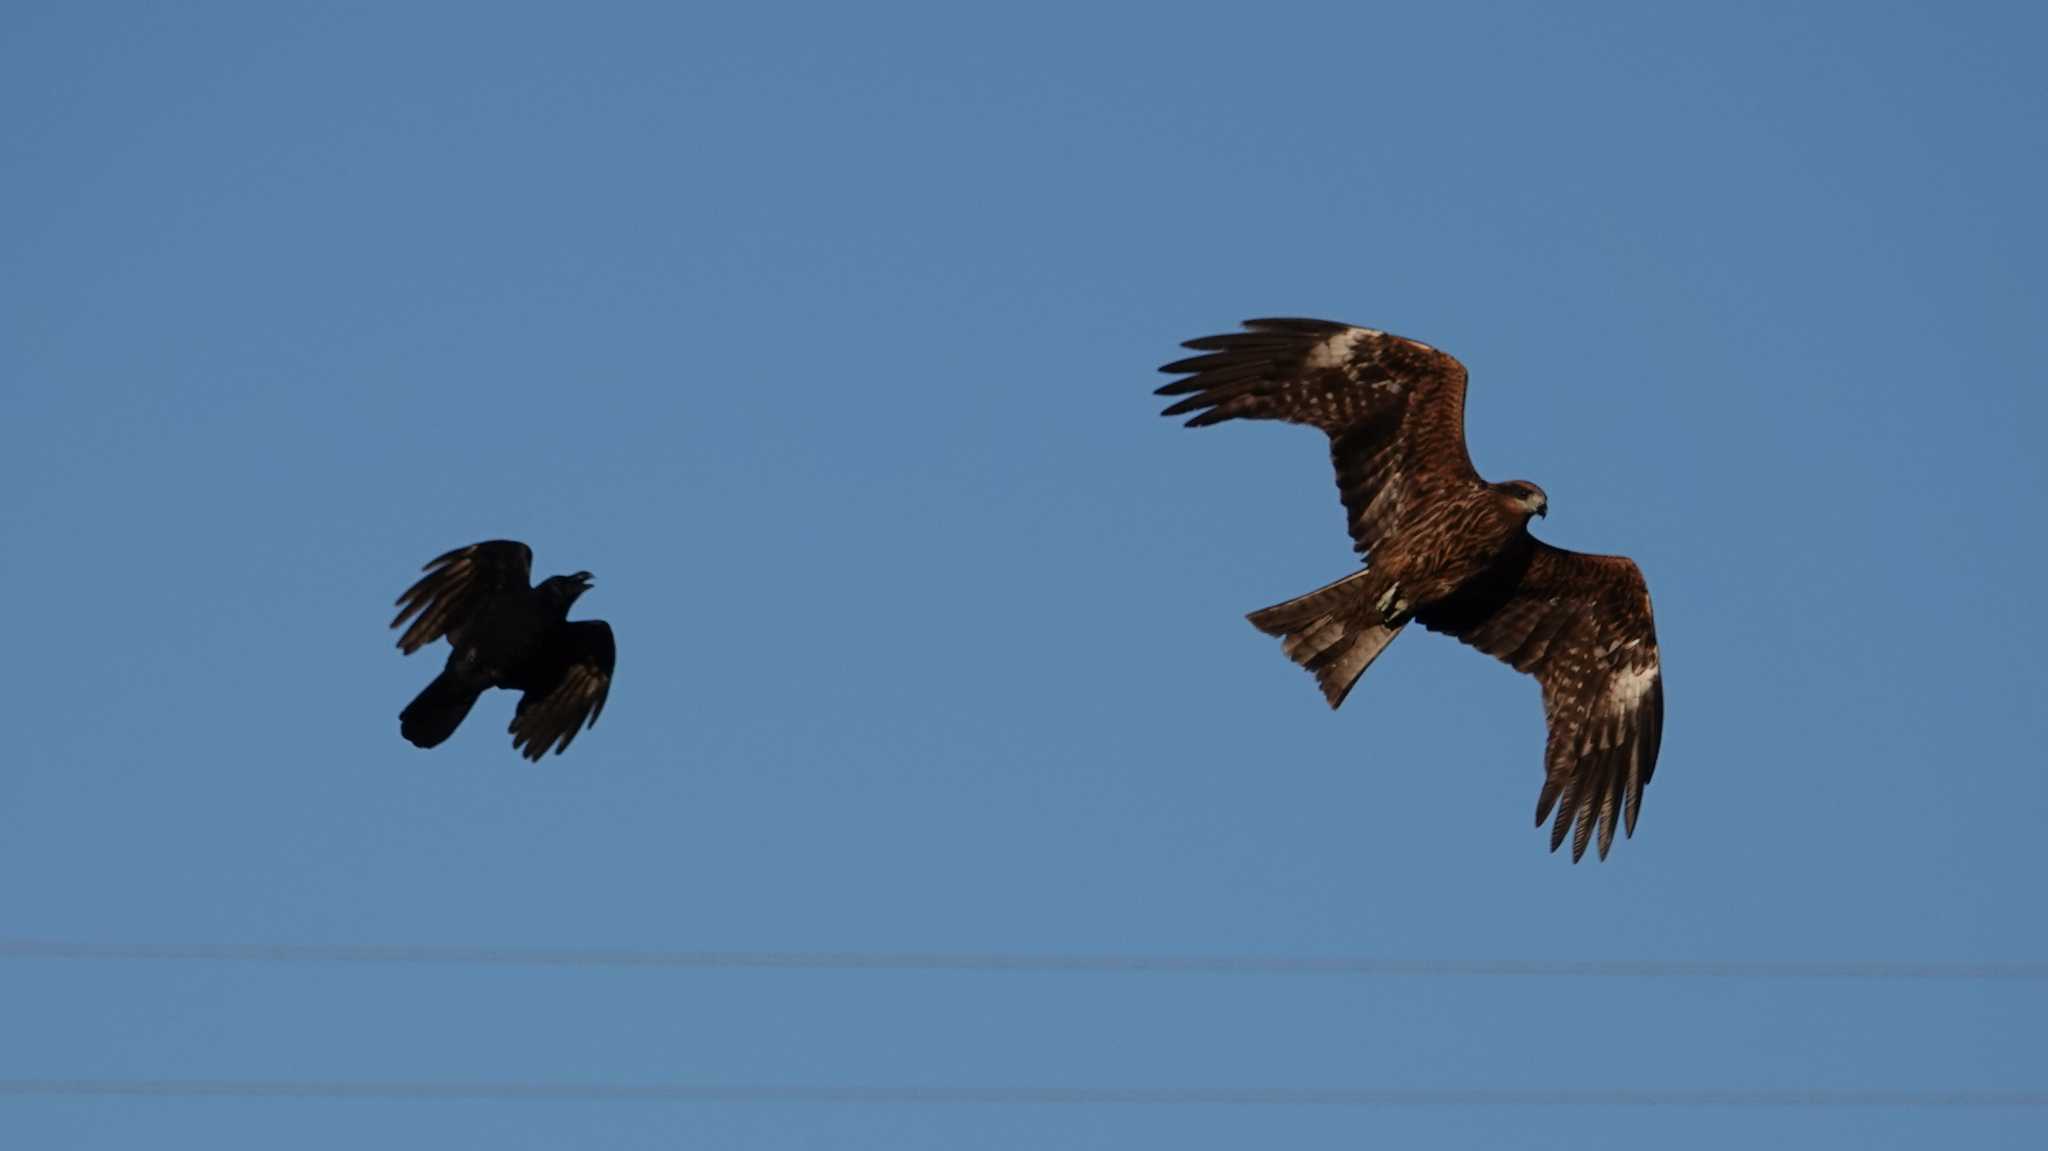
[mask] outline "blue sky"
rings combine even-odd
[[[13,605],[0,677],[12,748],[0,777],[0,936],[35,940],[1494,959],[2021,960],[2048,958],[2042,915],[2042,456],[2048,97],[2035,58],[2048,20],[2021,6],[1449,6],[970,11],[222,5],[20,7],[0,39],[1,580]],[[8,960],[0,987],[0,1079],[1538,1089],[2043,1089],[2048,992],[2039,982],[1591,979],[615,970]],[[1535,684],[1438,636],[1404,636],[1336,714],[1241,614],[1337,578],[1353,564],[1319,438],[1275,425],[1180,431],[1149,394],[1177,341],[1270,313],[1344,318],[1438,344],[1472,370],[1468,439],[1482,473],[1543,484],[1552,543],[1636,557],[1653,589],[1670,699],[1663,755],[1636,838],[1574,868],[1531,827],[1543,732]],[[24,1146],[932,1147],[1719,1146],[1762,1138],[1814,1147],[2039,1145],[2041,1108],[1294,1107],[416,1102],[0,1097],[0,1122]],[[509,750],[500,696],[432,754],[403,744],[394,717],[442,658],[396,654],[387,605],[433,554],[494,535],[530,541],[542,571],[598,574],[578,613],[612,621],[622,653],[606,718],[565,756],[530,766]]]

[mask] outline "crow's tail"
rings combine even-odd
[[[459,679],[452,671],[443,670],[401,713],[401,733],[410,743],[422,748],[432,748],[447,739],[459,726],[481,693],[482,688]]]

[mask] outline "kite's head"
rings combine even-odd
[[[1537,516],[1547,516],[1548,501],[1547,496],[1539,486],[1527,481],[1515,480],[1495,485],[1495,489],[1524,517]]]

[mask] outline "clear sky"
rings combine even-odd
[[[2023,6],[1578,5],[930,9],[46,4],[10,8],[0,40],[0,580],[11,606],[0,669],[0,937],[79,942],[605,947],[667,950],[1531,959],[2044,960],[2041,683],[2048,156],[2039,10]],[[0,963],[0,1080],[1647,1091],[2048,1089],[2043,982],[633,970],[13,959]],[[1270,313],[1343,318],[1438,344],[1469,365],[1471,452],[1483,473],[1545,486],[1552,543],[1636,557],[1653,589],[1670,698],[1663,754],[1635,839],[1575,868],[1531,827],[1543,738],[1535,683],[1440,636],[1404,635],[1338,714],[1241,614],[1339,577],[1354,565],[1319,436],[1274,424],[1182,431],[1149,393],[1178,341]],[[0,1095],[0,1124],[16,1147],[1724,1147],[1737,1140],[1826,1148],[2043,1145],[2048,1108],[518,1102],[59,1098]],[[530,541],[539,573],[595,571],[577,614],[611,620],[622,648],[610,709],[567,755],[531,766],[510,751],[503,694],[431,754],[400,741],[395,715],[443,658],[396,653],[388,605],[430,556],[495,535]]]

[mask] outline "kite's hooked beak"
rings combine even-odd
[[[1548,507],[1547,502],[1537,505],[1536,511],[1536,515],[1540,517],[1547,518],[1547,513]]]

